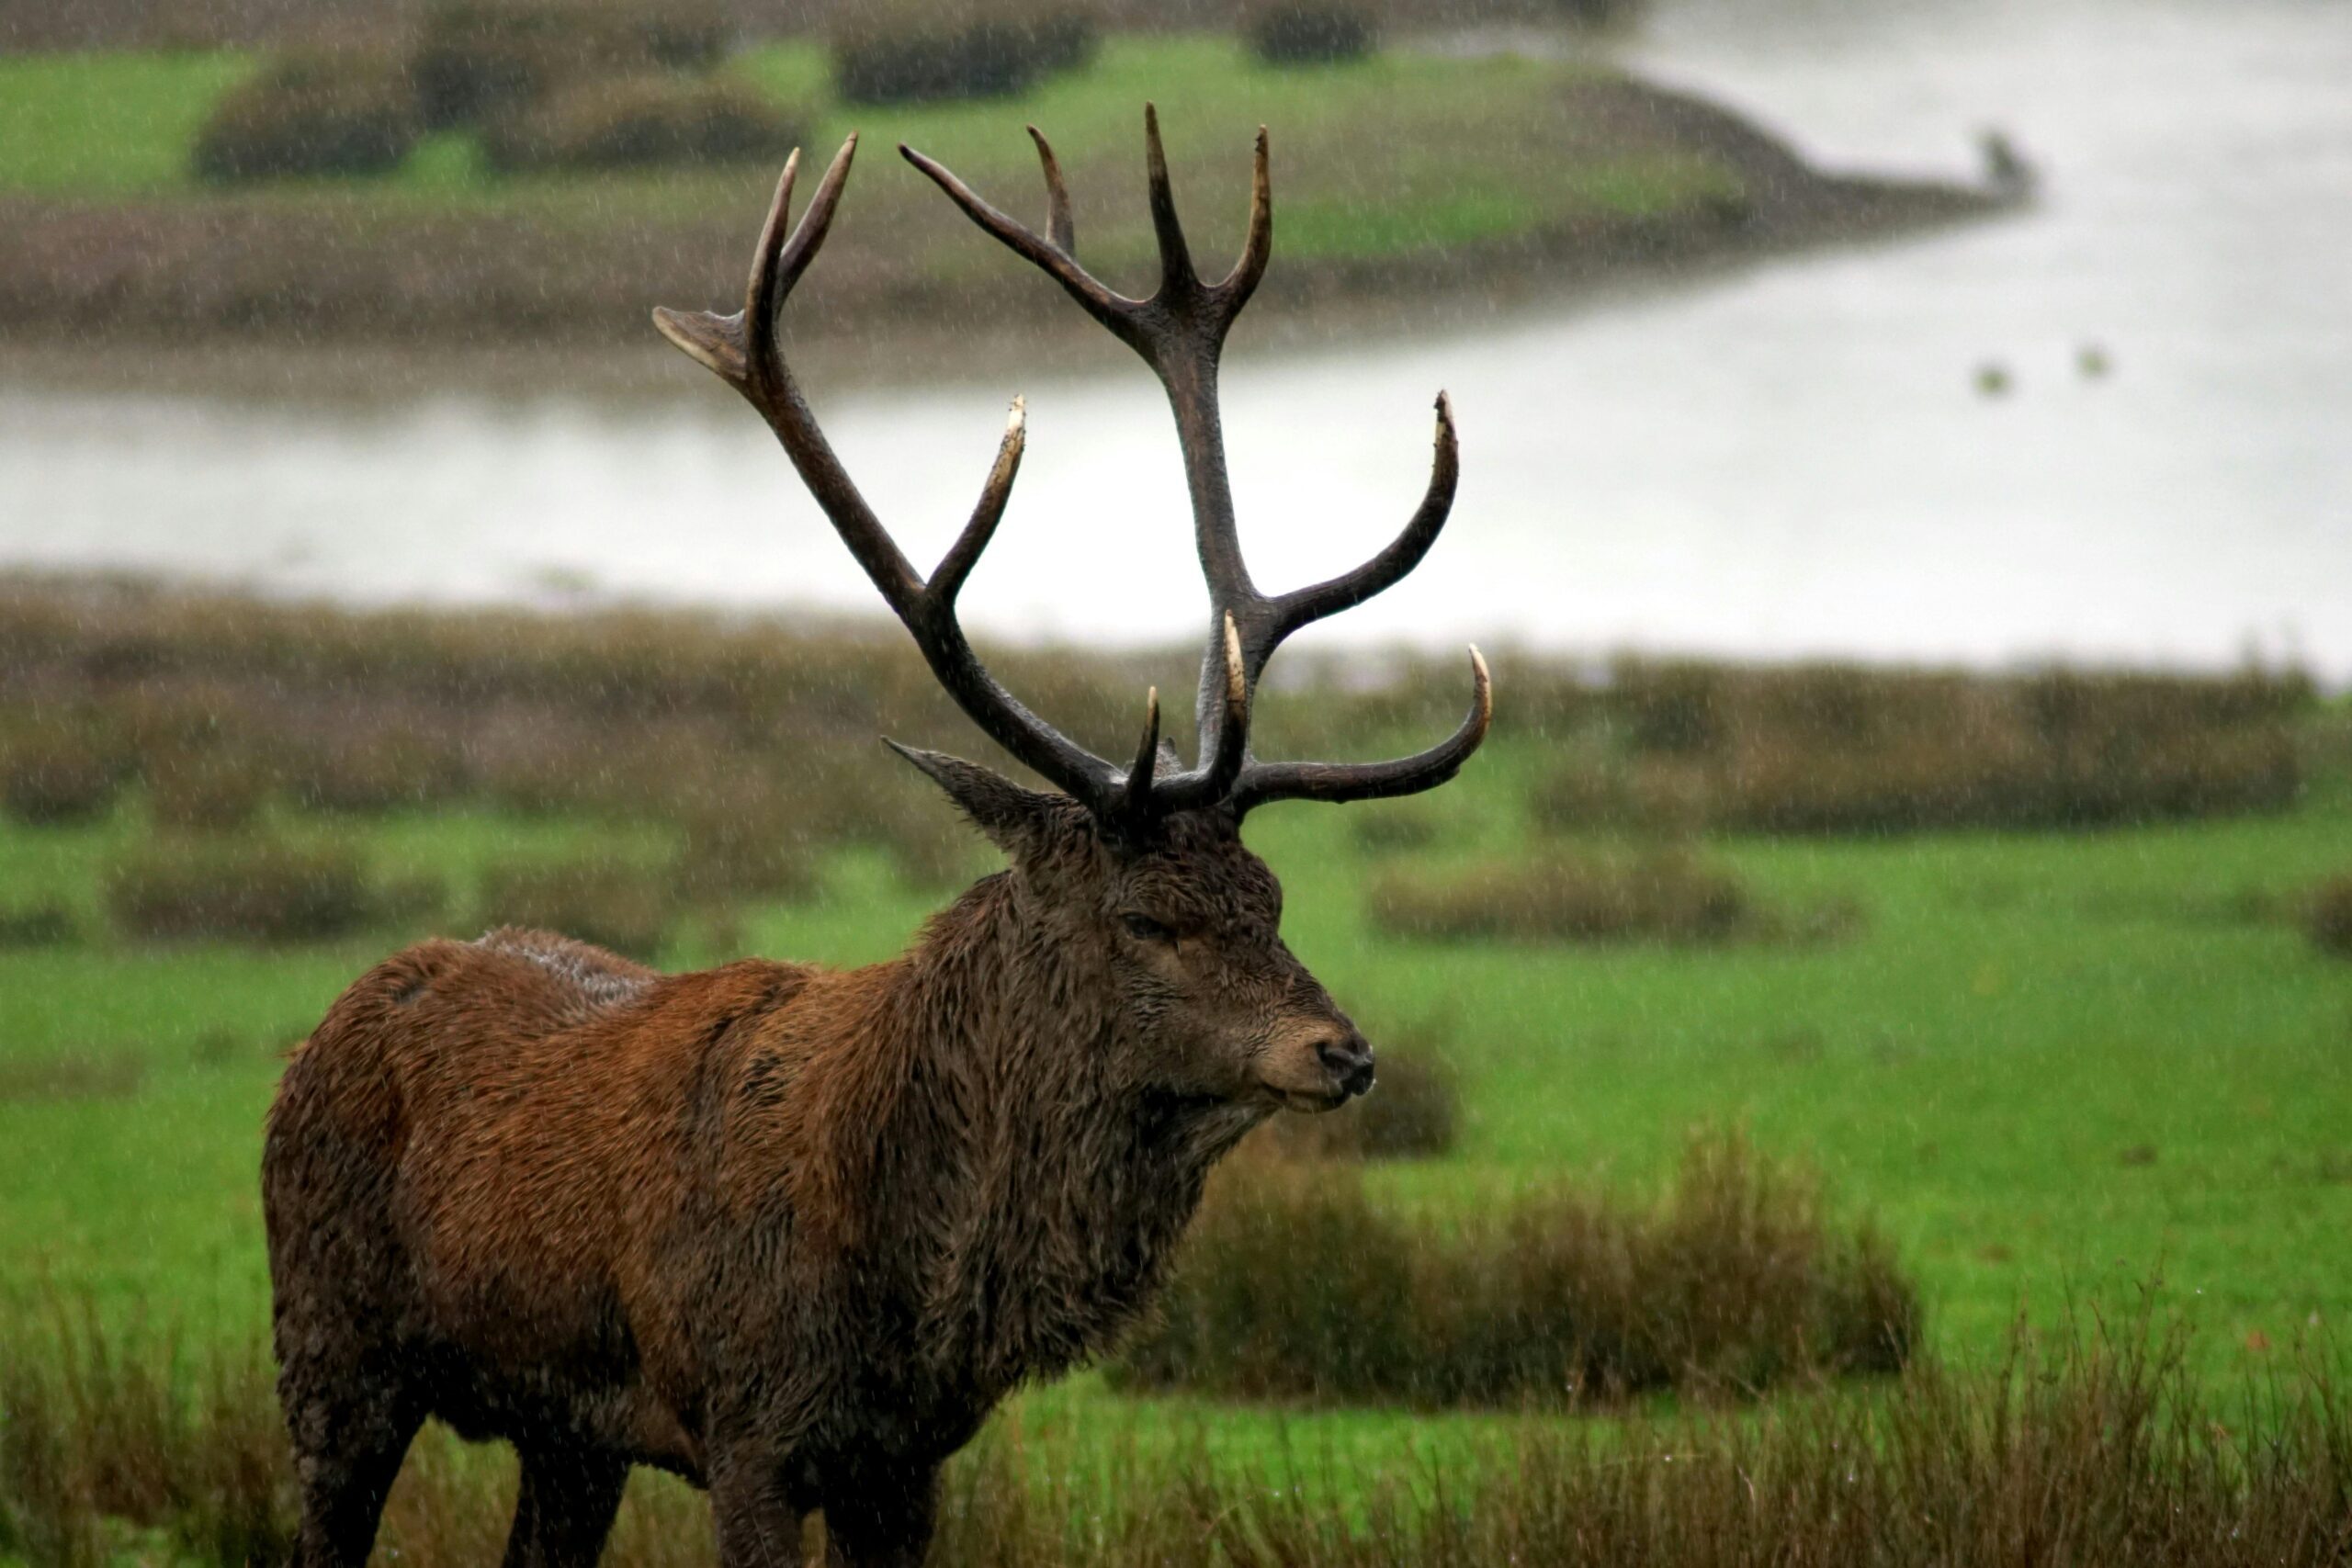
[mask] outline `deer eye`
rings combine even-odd
[[[1130,936],[1139,941],[1173,945],[1176,940],[1175,932],[1164,924],[1144,914],[1130,912],[1120,917]]]

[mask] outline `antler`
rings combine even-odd
[[[1256,763],[1248,758],[1248,720],[1258,681],[1275,649],[1298,628],[1361,603],[1396,582],[1421,560],[1447,520],[1458,479],[1458,450],[1450,402],[1440,394],[1432,473],[1423,501],[1398,537],[1363,566],[1329,581],[1271,597],[1255,587],[1240,550],[1222,437],[1216,378],[1225,336],[1261,278],[1272,251],[1272,210],[1267,133],[1261,126],[1256,139],[1250,213],[1241,256],[1225,278],[1212,285],[1196,275],[1175,209],[1155,107],[1145,106],[1148,202],[1161,263],[1159,287],[1149,299],[1130,299],[1109,288],[1078,264],[1069,196],[1050,145],[1032,126],[1048,195],[1046,238],[987,203],[939,164],[902,144],[900,151],[983,229],[1058,282],[1084,310],[1147,360],[1163,384],[1177,425],[1194,517],[1197,550],[1211,597],[1212,630],[1203,663],[1197,711],[1199,763],[1193,770],[1154,784],[1138,765],[1156,810],[1172,810],[1229,801],[1238,812],[1274,798],[1355,799],[1415,792],[1448,780],[1483,740],[1491,715],[1490,682],[1484,660],[1473,649],[1474,698],[1470,714],[1449,739],[1414,757],[1377,764]]]
[[[811,415],[778,344],[777,320],[783,303],[824,242],[848,175],[858,139],[854,133],[838,152],[798,223],[786,230],[800,152],[787,159],[755,253],[742,310],[730,316],[656,309],[654,322],[670,341],[734,387],[766,420],[843,542],[909,631],[941,684],[980,728],[1022,761],[1102,816],[1129,815],[1152,795],[1149,754],[1128,774],[1079,746],[1018,702],[981,665],[956,617],[956,598],[1001,520],[1023,452],[1026,414],[1022,399],[1013,400],[1003,439],[969,520],[928,581],[920,577],[865,502]]]

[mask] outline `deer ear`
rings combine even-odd
[[[993,842],[1012,855],[1035,848],[1044,829],[1065,803],[1062,796],[1027,789],[978,764],[944,753],[906,747],[885,738],[885,744],[932,779]]]

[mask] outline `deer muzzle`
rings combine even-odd
[[[1265,1066],[1262,1081],[1288,1109],[1312,1112],[1329,1111],[1370,1090],[1375,1080],[1374,1054],[1367,1040],[1344,1018],[1303,1021],[1277,1037]]]

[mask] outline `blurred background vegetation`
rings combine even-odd
[[[226,338],[276,328],[357,339],[624,341],[662,289],[741,269],[746,222],[786,151],[802,141],[828,150],[852,129],[922,146],[987,190],[1035,183],[1022,118],[1052,129],[1098,265],[1114,275],[1148,255],[1148,230],[1134,187],[1137,106],[1158,97],[1179,160],[1245,154],[1250,126],[1277,124],[1284,263],[1270,282],[1275,297],[1414,288],[1439,267],[1525,272],[1532,257],[1607,272],[1948,221],[1996,205],[1972,188],[1817,174],[1761,130],[1589,58],[1464,57],[1381,47],[1389,30],[1430,26],[1442,11],[1360,0],[1261,0],[1216,7],[855,4],[795,12],[701,0],[427,0],[410,6],[187,8],[123,7],[26,7],[0,19],[0,39],[62,52],[0,53],[0,208],[18,237],[0,256],[0,327],[44,336]],[[874,182],[810,286],[804,319],[835,333],[978,316],[1066,325],[962,238],[934,195],[910,182]],[[1605,28],[1613,6],[1497,2],[1494,17]]]

